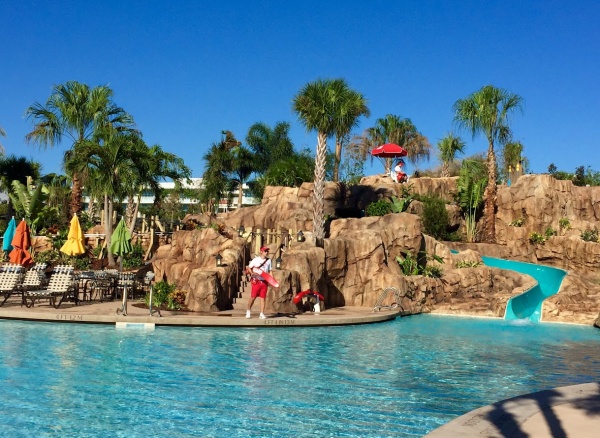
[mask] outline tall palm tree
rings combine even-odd
[[[482,221],[482,233],[484,240],[490,243],[495,242],[495,217],[497,186],[497,169],[496,156],[494,148],[496,142],[504,144],[511,139],[511,130],[508,123],[509,115],[518,109],[522,110],[523,100],[520,96],[490,85],[486,85],[479,90],[474,92],[465,98],[457,100],[453,106],[455,122],[461,127],[470,131],[473,137],[480,133],[485,135],[488,141],[487,163],[488,175],[488,180],[484,195],[484,211]]]
[[[293,99],[293,109],[296,113],[308,132],[317,130],[317,148],[315,160],[313,201],[314,208],[313,215],[313,227],[317,246],[323,247],[325,234],[324,201],[324,194],[327,148],[327,140],[335,131],[335,124],[337,117],[337,104],[335,92],[332,88],[333,80],[324,80],[320,79],[305,85]]]
[[[230,179],[229,175],[235,167],[235,157],[232,151],[242,145],[230,131],[222,131],[223,136],[220,142],[213,144],[208,152],[202,157],[206,161],[205,170],[203,177],[203,184],[204,188],[200,196],[201,202],[205,204],[208,212],[214,213],[219,201],[228,190]]]
[[[331,86],[336,102],[336,113],[334,123],[334,131],[336,144],[335,149],[333,176],[333,181],[337,182],[339,179],[339,170],[343,146],[343,140],[347,138],[352,128],[356,127],[361,116],[370,117],[370,112],[367,106],[367,101],[362,94],[349,88],[347,82],[343,79],[337,79],[332,81]]]
[[[457,153],[464,153],[465,143],[460,137],[455,135],[452,133],[448,133],[445,137],[440,140],[437,145],[439,152],[439,157],[442,162],[442,168],[441,177],[450,177],[450,164],[454,162]]]
[[[64,84],[54,86],[52,92],[45,105],[36,102],[26,110],[27,118],[32,120],[34,125],[33,130],[26,135],[26,140],[42,147],[53,147],[61,143],[66,136],[71,144],[69,149],[74,150],[87,141],[96,140],[101,130],[108,126],[118,131],[132,130],[133,118],[121,108],[116,106],[112,100],[113,91],[108,86],[100,86],[93,88],[75,81],[71,81]],[[73,186],[71,204],[71,214],[81,211],[82,201],[82,186],[78,172],[71,175]]]

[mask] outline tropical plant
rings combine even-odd
[[[335,81],[318,79],[305,85],[293,99],[293,109],[308,132],[317,131],[317,147],[315,161],[313,198],[313,228],[317,247],[323,247],[325,234],[324,199],[324,194],[327,150],[327,138],[334,134],[336,127],[336,121],[339,117],[338,97],[333,86]]]
[[[581,237],[583,241],[590,242],[598,242],[599,238],[599,233],[598,229],[594,227],[595,228],[591,229],[588,228],[581,233]]]
[[[481,265],[481,262],[470,260],[459,260],[456,264],[456,268],[462,269],[463,268],[473,268],[477,267]]]
[[[64,84],[54,86],[52,92],[45,105],[36,102],[26,110],[27,118],[32,120],[34,124],[33,130],[26,135],[26,140],[42,147],[52,147],[61,143],[64,137],[68,138],[71,144],[70,153],[65,154],[65,163],[69,159],[77,156],[77,149],[86,142],[95,141],[100,133],[108,127],[119,132],[132,130],[133,120],[131,116],[112,102],[113,91],[108,86],[99,86],[91,89],[88,85],[82,84],[75,81],[71,81]],[[75,172],[69,175],[72,180],[71,205],[71,215],[80,212],[82,204],[82,184],[79,173]]]
[[[483,195],[484,204],[482,232],[484,240],[490,243],[495,243],[495,217],[497,186],[497,167],[494,147],[495,143],[506,144],[511,138],[511,132],[508,122],[509,114],[522,107],[522,97],[491,85],[487,85],[463,99],[457,100],[453,106],[455,122],[461,127],[471,132],[473,138],[480,133],[485,135],[488,141],[487,164],[488,176],[487,185]]]
[[[452,133],[448,133],[445,137],[440,140],[437,145],[439,153],[439,157],[442,163],[442,168],[441,177],[450,177],[450,164],[454,162],[457,153],[463,153],[466,144],[460,137],[455,135]]]
[[[539,233],[535,232],[533,232],[529,234],[529,241],[533,244],[542,244],[546,241],[545,240],[544,236]]]
[[[487,182],[487,178],[485,166],[482,160],[476,156],[468,159],[463,160],[458,178],[456,200],[465,218],[466,236],[466,242],[474,242],[477,237],[477,220],[481,212],[483,190]]]
[[[563,217],[559,219],[559,229],[562,235],[563,233],[571,228],[571,225],[569,220],[567,217]]]
[[[521,227],[523,226],[525,222],[525,218],[524,217],[520,217],[510,222],[509,226],[517,227]]]
[[[372,143],[382,144],[385,143],[392,143],[397,144],[402,147],[407,151],[407,157],[413,164],[417,164],[421,160],[429,160],[432,147],[427,138],[421,134],[411,120],[407,118],[402,118],[396,115],[389,114],[384,118],[380,118],[376,120],[375,126],[369,129],[368,132]],[[391,169],[392,159],[390,158],[385,160],[385,172],[389,173]]]
[[[365,212],[367,216],[383,216],[391,212],[392,212],[392,204],[384,199],[380,199],[380,200],[370,203],[366,208]]]
[[[289,137],[290,124],[286,122],[277,122],[273,128],[269,127],[266,123],[258,122],[251,126],[246,137],[246,143],[252,152],[255,160],[253,167],[258,174],[263,174],[275,163],[294,155],[293,143]]]
[[[423,200],[423,209],[421,215],[423,228],[423,232],[439,240],[447,240],[448,234],[449,218],[445,203],[440,197],[425,197]]]
[[[165,281],[158,281],[153,285],[152,300],[152,306],[158,308],[164,305],[168,302],[169,295],[176,290],[177,286],[174,284],[170,284]],[[145,297],[145,301],[146,305],[150,305],[150,292]]]
[[[510,176],[511,171],[520,171],[523,173],[527,173],[529,166],[529,160],[523,155],[524,147],[522,143],[518,141],[514,142],[510,141],[503,146],[500,161],[499,169],[501,178],[507,181],[510,179],[511,175]]]
[[[23,157],[17,157],[14,155],[6,156],[2,155],[0,158],[0,192],[6,193],[12,191],[12,182],[16,180],[25,185],[27,185],[27,181],[35,181],[39,180],[41,164]],[[9,215],[13,214],[13,207],[11,202],[9,202]]]
[[[557,234],[557,232],[551,227],[547,227],[544,233],[544,236],[546,240],[550,239],[552,236],[556,236]]]
[[[12,184],[12,191],[9,195],[16,215],[26,219],[31,229],[32,233],[36,233],[38,228],[42,228],[51,224],[57,217],[57,213],[56,209],[45,204],[48,194],[47,188],[42,183],[35,186],[30,182],[26,185],[15,180]]]
[[[392,213],[398,213],[405,212],[408,208],[413,199],[412,195],[408,196],[400,199],[394,196],[391,197],[391,201],[390,208]]]
[[[419,251],[416,255],[409,251],[401,252],[400,256],[396,256],[396,260],[405,276],[419,275],[423,275],[428,277],[439,278],[443,275],[443,271],[440,266],[434,265],[428,265],[428,262],[434,261],[440,264],[444,263],[442,258],[434,254],[433,255],[429,254],[425,251]]]
[[[335,137],[335,153],[333,171],[333,182],[339,181],[339,174],[343,145],[344,141],[348,136],[352,128],[356,127],[361,116],[369,117],[370,114],[365,97],[360,93],[349,88],[347,82],[343,79],[336,79],[331,82],[332,93],[335,97],[336,103],[336,110],[333,130]]]

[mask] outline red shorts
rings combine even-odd
[[[267,283],[264,281],[258,281],[255,283],[253,282],[251,290],[251,297],[254,298],[259,297],[263,299],[265,299],[267,294],[267,288],[268,290]]]

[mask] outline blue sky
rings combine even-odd
[[[452,104],[488,83],[524,97],[524,112],[512,116],[513,138],[522,142],[533,172],[545,172],[551,162],[567,172],[582,164],[600,170],[596,149],[600,135],[600,1],[467,1],[236,1],[219,2],[183,1],[19,1],[0,2],[0,124],[8,135],[0,140],[7,152],[41,161],[44,173],[61,171],[61,158],[69,143],[43,152],[23,139],[33,125],[23,117],[26,108],[34,102],[46,102],[53,85],[75,80],[94,86],[108,84],[114,91],[114,101],[133,116],[148,145],[157,144],[183,158],[196,177],[203,173],[203,155],[213,142],[219,141],[221,130],[230,130],[242,141],[252,123],[286,121],[292,124],[291,136],[297,149],[316,146],[316,133],[307,133],[291,109],[291,100],[303,85],[318,78],[344,78],[368,99],[371,117],[362,119],[356,133],[373,125],[376,119],[390,113],[410,118],[434,146],[447,132],[454,131]],[[458,131],[467,142],[467,155],[487,150],[486,139]],[[367,174],[383,171],[378,160],[367,164]],[[435,158],[419,167],[426,168],[437,164]]]

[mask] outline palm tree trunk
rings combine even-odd
[[[488,175],[488,182],[484,194],[484,205],[482,231],[485,243],[495,243],[496,240],[495,235],[496,202],[497,192],[496,177],[497,179],[496,166],[496,159],[494,151],[494,144],[490,140],[488,151],[487,161]]]
[[[70,209],[71,216],[77,214],[81,211],[82,203],[82,190],[81,181],[77,173],[73,173],[72,182],[73,180],[71,196]]]
[[[324,195],[325,173],[325,169],[327,146],[327,138],[325,133],[319,132],[318,137],[317,152],[315,162],[314,184],[313,201],[314,210],[313,215],[313,228],[317,247],[324,247]]]
[[[129,231],[132,236],[136,225],[139,208],[141,201],[141,195],[137,195],[137,202],[134,201],[134,209],[131,217],[132,217],[131,221],[129,225]]]
[[[106,237],[108,265],[111,268],[115,268],[116,264],[114,257],[110,250],[110,242],[112,235],[112,231],[113,219],[112,221],[113,213],[113,206],[112,202],[106,194],[104,197],[104,205],[105,225],[104,223]]]
[[[342,142],[340,138],[336,137],[335,157],[334,160],[333,179],[334,183],[339,181],[339,169],[341,161],[342,146]]]
[[[238,209],[242,207],[243,197],[243,183],[241,180],[238,186]]]

